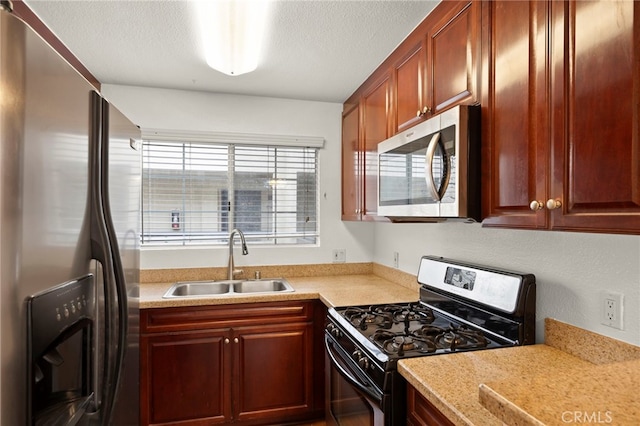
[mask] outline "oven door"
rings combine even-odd
[[[327,333],[325,337],[326,357],[326,369],[328,377],[327,388],[327,398],[326,421],[328,425],[353,425],[372,426],[385,424],[384,409],[384,404],[387,400],[382,391],[372,382],[366,376],[356,365],[352,359]]]

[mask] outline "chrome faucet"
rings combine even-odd
[[[229,239],[229,249],[228,272],[228,279],[233,280],[235,275],[244,272],[241,270],[236,270],[234,264],[233,247],[234,241],[234,237],[237,233],[240,236],[242,248],[242,254],[247,256],[248,252],[244,234],[239,229],[234,229],[230,232]]]

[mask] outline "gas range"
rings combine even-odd
[[[341,308],[331,308],[331,316],[343,329],[357,332],[356,339],[377,359],[383,362],[391,362],[403,358],[483,348],[489,348],[512,345],[512,343],[438,311],[421,302],[386,304],[370,306],[361,306]],[[339,334],[335,325],[327,327],[334,336]]]
[[[403,358],[438,355],[464,351],[491,349],[535,343],[535,305],[536,295],[535,276],[517,273],[425,255],[421,260],[417,280],[421,284],[419,300],[413,302],[329,308],[325,336],[328,357],[340,368],[350,370],[350,384],[370,400],[379,402],[379,408],[385,420],[383,424],[403,424],[406,384],[397,371],[397,362]]]

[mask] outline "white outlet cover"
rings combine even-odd
[[[346,262],[346,249],[334,249],[332,255],[333,259],[333,263],[342,263]]]
[[[623,308],[624,298],[621,293],[611,292],[602,292],[600,300],[601,308],[601,323],[604,325],[621,330],[623,329],[623,318],[624,312]]]

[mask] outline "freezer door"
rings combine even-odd
[[[25,298],[55,285],[89,273],[89,248],[85,218],[85,207],[87,199],[88,99],[92,86],[27,26],[9,13],[0,12],[0,171],[2,175],[0,182],[0,345],[1,364],[0,381],[0,424],[5,425],[23,425],[26,421],[26,321]]]

